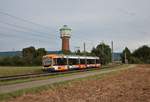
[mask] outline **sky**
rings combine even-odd
[[[26,47],[33,46],[37,48],[46,48],[47,51],[61,50],[61,41],[60,37],[59,30],[63,25],[68,25],[72,30],[70,44],[71,51],[75,51],[79,47],[82,52],[83,48],[84,41],[86,45],[86,50],[89,51],[98,44],[102,42],[107,43],[105,44],[111,45],[112,40],[114,44],[114,52],[121,52],[126,46],[132,51],[143,45],[147,45],[150,46],[150,8],[149,3],[150,5],[150,0],[0,0],[0,51],[16,51],[21,50]]]

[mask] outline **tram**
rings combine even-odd
[[[93,68],[100,68],[101,66],[100,62],[99,57],[87,56],[79,56],[65,55],[61,54],[63,55],[59,54],[61,55],[57,54],[51,54],[43,56],[42,62],[43,64],[43,70],[52,71],[63,71],[77,69]]]

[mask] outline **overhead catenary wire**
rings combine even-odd
[[[22,18],[15,16],[11,14],[7,13],[3,11],[0,11],[0,14],[2,14],[13,18],[21,21],[29,23],[35,25],[48,29],[49,29],[49,27],[36,23]]]
[[[10,34],[5,32],[0,32],[0,35],[2,35],[1,38],[10,38],[10,39],[14,38],[18,38],[21,40],[25,38],[26,40],[39,41],[42,43],[44,42],[47,43],[56,44],[58,43],[51,40],[48,41],[46,40],[35,39],[34,37],[22,36],[23,35],[19,36],[17,34],[17,37],[15,35],[11,35],[10,37]],[[2,37],[2,36],[3,36],[4,37]],[[20,38],[21,38],[22,39],[20,39]],[[36,40],[33,40],[34,39]],[[8,41],[7,40],[7,42],[8,42]],[[9,42],[10,42],[10,41],[9,40]]]
[[[12,37],[12,35],[17,35],[14,37],[18,37],[21,38],[22,36],[22,39],[27,38],[31,38],[31,37],[34,38],[39,38],[35,40],[38,40],[42,38],[43,40],[41,41],[45,41],[46,39],[50,41],[47,42],[51,43],[50,42],[53,44],[55,44],[59,42],[55,40],[55,38],[52,39],[54,40],[51,40],[49,39],[55,36],[48,36],[46,37],[41,34],[42,35],[37,34],[37,33],[32,31],[32,32],[25,29],[22,30],[21,28],[21,30],[16,28],[14,28],[11,24],[11,27],[7,27],[3,25],[0,25],[1,26],[0,29],[4,31],[8,31],[11,30],[11,32],[6,34],[7,35],[2,35],[6,37],[7,36],[8,37]],[[29,34],[29,36],[26,35]],[[32,40],[34,39],[30,39]],[[14,33],[15,32],[17,33]]]
[[[18,20],[32,24],[36,25],[41,27],[51,29],[49,27],[36,23],[22,18],[15,16],[11,14],[7,13],[3,11],[0,11],[0,14],[2,14],[10,17]],[[79,36],[73,35],[73,37],[77,38],[86,37],[84,36],[79,35],[81,36]],[[29,30],[28,28],[24,27],[24,28]],[[54,35],[55,36],[54,34],[50,34],[50,35]],[[18,26],[20,25],[15,25]],[[91,39],[86,39],[89,40]],[[29,29],[31,30],[33,29]],[[42,31],[41,33],[43,33]],[[14,24],[13,23],[13,25],[14,25]],[[22,28],[23,28],[23,27],[22,26]],[[35,31],[35,30],[34,29],[34,31]],[[44,31],[44,33],[45,33],[45,32]]]
[[[8,23],[7,22],[0,21],[0,23],[4,24],[9,26],[16,27],[16,28],[20,28],[20,29],[27,30],[36,33],[38,36],[39,34],[46,34],[46,35],[48,34],[48,33],[42,32],[40,31],[40,32],[33,29],[27,27],[21,26],[16,24]],[[50,35],[50,36],[54,36],[54,35]],[[48,37],[47,35],[46,37]],[[49,33],[50,34],[50,33]],[[44,35],[45,36],[45,35]]]
[[[49,43],[51,45],[51,44],[56,44],[50,40],[48,42],[47,40],[42,40],[42,41],[38,39],[35,39],[34,41],[32,37],[28,37],[26,36],[26,39],[24,40],[23,41],[25,41],[24,43],[31,43],[31,42],[34,43],[31,45],[30,46],[33,46],[33,44],[36,45],[42,43],[48,44]],[[16,36],[10,36],[9,37],[4,35],[10,35],[8,33],[0,33],[0,35],[3,35],[5,37],[5,39],[0,39],[0,42],[2,40],[2,41],[4,40],[8,42],[7,40],[12,39],[11,41],[9,41],[9,43],[16,41]],[[22,41],[22,39],[19,38],[24,38],[25,37],[17,36],[18,38],[17,39]],[[58,46],[55,46],[55,48],[59,49]],[[51,46],[48,46],[51,47]],[[13,39],[15,39],[13,40]],[[30,40],[28,41],[28,40]],[[58,44],[57,44],[58,45]],[[44,45],[45,46],[45,45]]]
[[[47,37],[48,38],[54,36],[55,36],[57,35],[49,32],[45,32],[39,31],[36,29],[34,29],[24,26],[12,23],[8,23],[3,21],[0,21],[0,23],[1,23],[14,27],[20,28],[24,30],[28,30],[34,32],[36,32],[34,33],[38,35],[41,34],[39,35],[43,34],[42,35]],[[5,12],[4,11],[0,11],[0,14],[5,15],[17,20],[25,22],[31,24],[39,26],[43,28],[47,28],[49,31],[50,28],[46,26],[33,22],[19,17],[13,15]]]
[[[30,35],[35,36],[35,37],[42,37],[43,38],[49,39],[50,37],[52,37],[52,36],[47,36],[45,37],[45,35],[43,36],[42,32],[41,34],[39,32],[36,32],[33,30],[30,32],[31,29],[30,28],[22,27],[23,26],[15,25],[15,24],[5,23],[5,22],[2,22],[3,23],[7,25],[14,27],[15,26],[16,28],[20,28],[24,30],[27,30],[27,33],[30,33]],[[13,29],[11,28],[11,30],[14,30],[18,32],[24,32],[25,33],[25,31],[20,31],[20,29],[19,30]],[[76,43],[73,39],[73,42]],[[78,38],[78,37],[75,37],[75,38]],[[36,36],[37,34],[38,36]],[[88,41],[90,41],[89,39]],[[10,29],[10,28],[7,28]],[[1,22],[0,22],[1,23]],[[31,34],[32,33],[32,34]],[[38,34],[37,33],[38,33]],[[40,35],[39,34],[40,34]],[[41,34],[42,34],[42,35]]]
[[[1,26],[0,29],[3,29],[3,30],[6,29],[8,31],[8,30],[15,31],[15,32],[22,32],[22,33],[19,33],[19,36],[21,34],[21,35],[24,35],[22,34],[23,32],[24,34],[30,34],[30,37],[31,35],[37,37],[48,39],[53,36],[43,36],[42,34],[40,35],[35,32],[26,31],[26,30],[25,31],[24,30],[21,30],[19,29],[19,30],[15,28],[15,29],[11,27],[11,28],[10,27]],[[10,34],[12,34],[10,33]],[[54,36],[53,37],[54,37]]]
[[[34,25],[40,26],[40,27],[47,28],[49,29],[49,27],[13,15],[15,15],[10,14],[3,11],[0,11],[0,14],[6,15],[5,15],[18,20],[20,20],[20,21],[26,22],[31,24],[34,24]],[[75,37],[75,38],[81,38],[81,37],[85,37],[80,35],[80,36],[73,35],[73,37]],[[27,28],[27,27],[22,27],[22,28],[24,28],[29,30],[33,30],[33,29]],[[15,26],[21,27],[21,26],[18,25],[15,25],[13,24]],[[49,33],[50,35],[53,35],[56,36],[57,35],[51,34]],[[90,39],[87,39],[87,40],[90,40]],[[43,32],[41,32],[42,34]],[[5,24],[6,24],[6,23]],[[7,23],[8,24],[8,23]],[[12,25],[12,24],[11,24]],[[35,31],[35,30],[34,30]],[[45,32],[44,32],[45,33]]]

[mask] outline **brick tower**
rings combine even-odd
[[[62,40],[62,50],[63,52],[67,52],[70,51],[69,44],[69,40],[71,36],[71,27],[70,29],[67,25],[63,25],[62,29],[61,27],[60,30],[60,36]]]

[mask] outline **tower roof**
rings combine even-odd
[[[72,29],[67,26],[68,25],[63,25],[63,27],[59,29],[61,30],[59,31],[66,30],[70,30]]]

